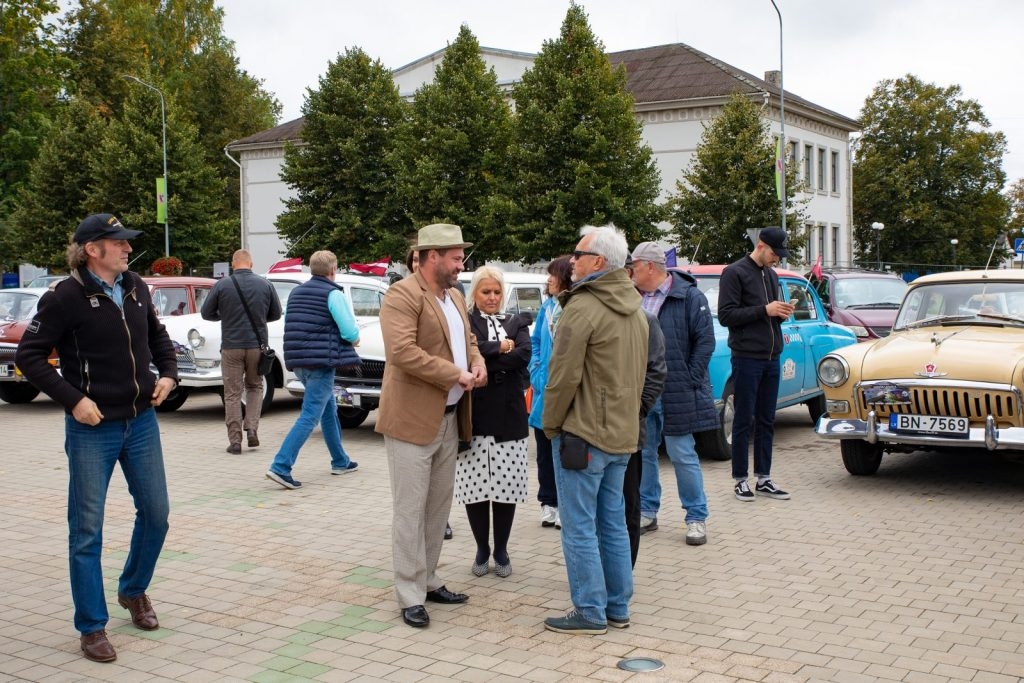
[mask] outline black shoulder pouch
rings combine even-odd
[[[567,432],[563,432],[561,437],[560,450],[560,462],[563,469],[574,470],[585,469],[588,465],[589,461],[588,444],[580,437]]]

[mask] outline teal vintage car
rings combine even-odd
[[[778,407],[782,408],[802,403],[806,405],[813,424],[825,411],[825,398],[817,382],[816,368],[818,363],[825,355],[838,348],[857,343],[856,335],[846,327],[829,321],[819,297],[807,280],[798,273],[778,268],[779,284],[778,299],[795,303],[794,315],[782,325],[785,347],[780,359],[781,371]],[[697,279],[698,285],[707,298],[714,318],[716,346],[708,369],[719,415],[719,429],[695,435],[698,452],[704,456],[719,460],[731,459],[732,426],[734,414],[731,357],[728,341],[728,329],[719,324],[717,314],[719,283],[725,265],[699,265],[684,269]]]

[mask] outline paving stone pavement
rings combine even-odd
[[[843,469],[836,444],[817,440],[802,407],[780,412],[773,475],[794,499],[738,502],[732,496],[729,462],[703,462],[711,514],[706,546],[687,547],[669,463],[662,459],[663,505],[659,530],[642,537],[630,628],[595,637],[557,634],[543,630],[542,619],[571,607],[557,531],[539,526],[539,508],[532,502],[519,508],[510,547],[514,571],[508,579],[471,576],[474,547],[464,513],[457,505],[450,515],[456,538],[445,543],[440,570],[449,588],[471,594],[468,605],[429,605],[431,627],[420,630],[403,625],[391,591],[390,492],[382,438],[372,432],[373,419],[344,435],[346,449],[359,464],[358,472],[333,477],[319,432],[306,445],[294,471],[304,488],[287,492],[263,477],[276,448],[297,415],[298,401],[280,398],[261,423],[261,447],[228,456],[220,402],[213,394],[196,394],[178,412],[160,415],[172,506],[170,532],[150,592],[162,626],[152,633],[135,629],[116,602],[116,578],[126,554],[133,509],[122,477],[116,472],[108,499],[103,559],[111,617],[108,629],[119,656],[116,664],[89,663],[79,652],[67,579],[66,474],[61,409],[44,397],[26,405],[0,405],[0,681],[390,681],[415,683],[442,681],[696,681],[1020,681],[1024,672],[1024,467],[987,453],[922,453],[888,457],[876,477],[851,477]],[[623,657],[653,656],[666,664],[660,672],[636,674],[615,667]]]

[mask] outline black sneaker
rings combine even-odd
[[[283,475],[270,470],[265,473],[267,478],[277,483],[281,486],[287,489],[296,489],[301,488],[302,484],[288,475]]]
[[[786,500],[790,499],[790,494],[782,489],[778,488],[772,480],[768,479],[762,483],[758,483],[755,487],[756,492],[758,495],[762,495],[781,500]]]
[[[750,489],[746,480],[742,480],[737,482],[734,488],[735,497],[739,500],[745,502],[752,502],[756,496],[754,494]]]

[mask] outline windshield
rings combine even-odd
[[[833,303],[836,308],[845,309],[863,307],[890,307],[894,308],[898,306],[908,286],[906,282],[898,278],[877,278],[857,277],[845,279],[837,279],[834,284],[834,299]]]
[[[935,322],[954,321],[970,324],[976,321],[990,323],[994,320],[1004,319],[1024,321],[1024,282],[978,281],[926,284],[908,291],[893,328],[898,329],[930,320]]]
[[[0,320],[10,321],[13,320],[22,320],[30,318],[35,314],[36,306],[39,299],[39,295],[23,292],[18,292],[4,291],[0,290]]]
[[[705,295],[708,301],[710,311],[713,316],[717,318],[717,308],[719,289],[720,278],[716,276],[695,276],[698,287]]]

